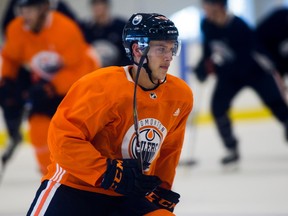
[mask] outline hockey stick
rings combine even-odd
[[[134,83],[133,105],[133,111],[134,123],[134,127],[136,138],[136,150],[138,163],[140,170],[144,173],[143,165],[142,150],[142,146],[139,139],[139,124],[138,120],[137,103],[137,90],[138,82],[140,71],[143,66],[144,61],[150,48],[148,45],[143,52],[143,53],[140,59],[137,70]]]
[[[196,107],[194,104],[193,110],[188,119],[187,130],[189,129],[190,133],[192,133],[191,138],[190,137],[186,138],[185,142],[189,142],[182,146],[185,147],[185,152],[189,152],[189,157],[187,158],[180,158],[179,165],[179,166],[186,167],[190,168],[190,167],[198,165],[199,161],[198,160],[194,158],[195,151],[199,126],[197,125],[196,120],[199,115],[200,109],[202,103],[204,88],[206,88],[207,84],[207,80],[203,83],[197,80],[195,72],[194,73],[195,69],[194,65],[186,68],[186,72],[192,73],[192,77],[190,77],[190,82],[192,83],[186,82],[191,86],[193,86],[195,97],[197,94],[197,100],[198,102]]]

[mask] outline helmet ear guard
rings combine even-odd
[[[140,49],[143,50],[148,47],[150,40],[157,40],[161,41],[164,40],[171,41],[175,41],[175,51],[173,51],[173,55],[179,53],[181,43],[178,40],[179,33],[173,22],[167,18],[163,15],[155,13],[137,13],[132,15],[125,26],[123,30],[122,37],[123,45],[125,49],[127,56],[133,61],[133,55],[131,51],[132,44],[137,43]]]
[[[129,38],[127,37],[123,44],[126,52],[126,55],[132,60],[133,60],[132,53],[132,45],[135,43],[137,43],[140,50],[143,51],[149,46],[149,40],[148,38],[136,37],[129,37]]]

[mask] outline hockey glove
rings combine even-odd
[[[202,59],[198,64],[194,70],[194,71],[191,72],[195,72],[197,78],[200,82],[204,82],[207,79],[208,75],[214,73],[214,67],[212,61],[209,59]]]
[[[29,94],[29,98],[31,105],[30,115],[35,113],[48,115],[48,116],[52,117],[54,114],[63,97],[57,94],[55,87],[50,83],[42,80],[38,82],[39,83],[33,85],[30,89]]]
[[[22,92],[19,85],[16,80],[14,80],[7,78],[2,78],[0,82],[0,104],[4,109],[7,108],[8,110],[11,109],[15,108],[16,109],[21,109],[21,108],[24,103],[23,97],[22,96]]]
[[[174,210],[174,208],[179,201],[180,196],[181,195],[177,193],[172,191],[173,190],[169,190],[159,187],[157,187],[154,191],[147,195],[146,197],[149,201],[153,203],[157,206],[164,209],[168,210],[171,212],[175,211]]]
[[[129,195],[138,196],[144,196],[154,190],[157,186],[161,184],[161,180],[157,176],[145,175],[141,172],[138,166],[138,163],[136,159],[131,159],[115,160],[107,159],[107,169],[104,175],[101,185],[104,189],[111,189],[121,194],[131,196]]]

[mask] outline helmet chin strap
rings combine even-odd
[[[148,63],[148,57],[146,57],[146,61],[147,59],[146,63],[143,64],[143,68],[146,70],[146,74],[147,73],[150,80],[153,84],[157,86],[158,85],[160,84],[158,83],[154,83],[152,79],[152,70],[149,68]]]

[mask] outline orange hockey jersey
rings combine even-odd
[[[41,52],[46,51],[52,51],[57,53],[61,56],[64,66],[57,73],[52,80],[57,92],[61,95],[65,95],[65,94],[73,83],[82,76],[98,68],[99,64],[95,58],[91,54],[91,49],[85,41],[79,28],[73,21],[60,13],[56,12],[50,12],[47,18],[44,28],[38,33],[34,33],[27,28],[24,23],[23,18],[19,17],[12,21],[8,27],[6,34],[4,46],[2,52],[2,59],[3,61],[1,73],[3,77],[9,77],[13,79],[17,77],[18,70],[21,65],[24,65],[30,67],[32,57]]]
[[[52,164],[48,165],[48,174],[44,176],[42,180],[47,179],[76,188],[84,190],[118,196],[116,192],[104,189],[99,186],[106,168],[106,159],[136,158],[136,148],[135,133],[133,123],[133,95],[134,83],[128,71],[129,65],[125,67],[109,67],[100,69],[83,77],[73,85],[59,106],[50,124],[48,135],[48,142],[51,153]],[[171,75],[167,75],[167,81],[154,90],[144,91],[138,85],[137,96],[137,102],[139,121],[139,138],[145,160],[152,164],[146,171],[146,174],[156,175],[162,179],[162,187],[171,189],[180,155],[188,116],[192,109],[193,103],[192,91],[184,81]]]

